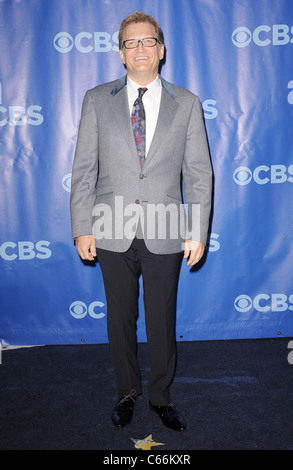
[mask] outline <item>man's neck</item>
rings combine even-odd
[[[132,80],[141,87],[146,87],[156,79],[158,75],[158,73],[151,75],[143,76],[145,75],[141,74],[138,76],[133,76],[130,74],[127,75],[132,79],[130,80]]]
[[[152,87],[153,84],[154,86],[156,82],[159,81],[159,75],[157,75],[153,81],[148,83],[149,84],[144,85],[134,80],[128,75],[127,74],[128,83],[131,83],[131,86],[135,88],[136,90],[139,87]]]

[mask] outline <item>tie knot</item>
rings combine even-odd
[[[142,98],[143,94],[147,91],[147,88],[143,87],[145,88],[138,88],[139,96],[139,98]]]

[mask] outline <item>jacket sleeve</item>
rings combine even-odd
[[[98,133],[97,118],[93,101],[91,97],[90,91],[87,91],[83,103],[80,123],[77,142],[74,159],[72,172],[70,205],[72,234],[73,238],[83,235],[88,235],[92,234],[92,211],[94,206],[96,185],[98,172]]]
[[[202,108],[199,100],[196,95],[194,101],[191,111],[187,133],[182,173],[183,175],[184,192],[185,202],[187,206],[187,212],[188,234],[189,238],[206,244],[210,218],[211,206],[212,184],[212,170],[209,149],[204,122]]]

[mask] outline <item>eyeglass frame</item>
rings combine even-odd
[[[139,39],[128,39],[124,41],[123,40],[122,47],[125,47],[125,49],[133,49],[138,48],[139,44],[140,43],[141,43],[143,47],[154,47],[158,44],[161,44],[158,38],[150,37],[145,37],[147,38]],[[144,41],[147,39],[151,39],[155,40],[155,44],[150,46],[150,45],[148,46],[143,44],[143,40]],[[128,42],[129,41],[136,41],[137,43],[138,44],[134,47],[128,47],[124,44]]]

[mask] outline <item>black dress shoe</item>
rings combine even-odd
[[[156,406],[149,402],[150,409],[155,412],[159,415],[164,425],[168,427],[169,428],[176,430],[181,431],[186,429],[186,426],[184,418],[178,413],[174,405],[170,404],[165,406]]]
[[[116,405],[112,413],[112,421],[115,426],[119,427],[123,427],[130,423],[131,420],[133,415],[134,408],[136,401],[136,397],[131,394],[121,398]]]

